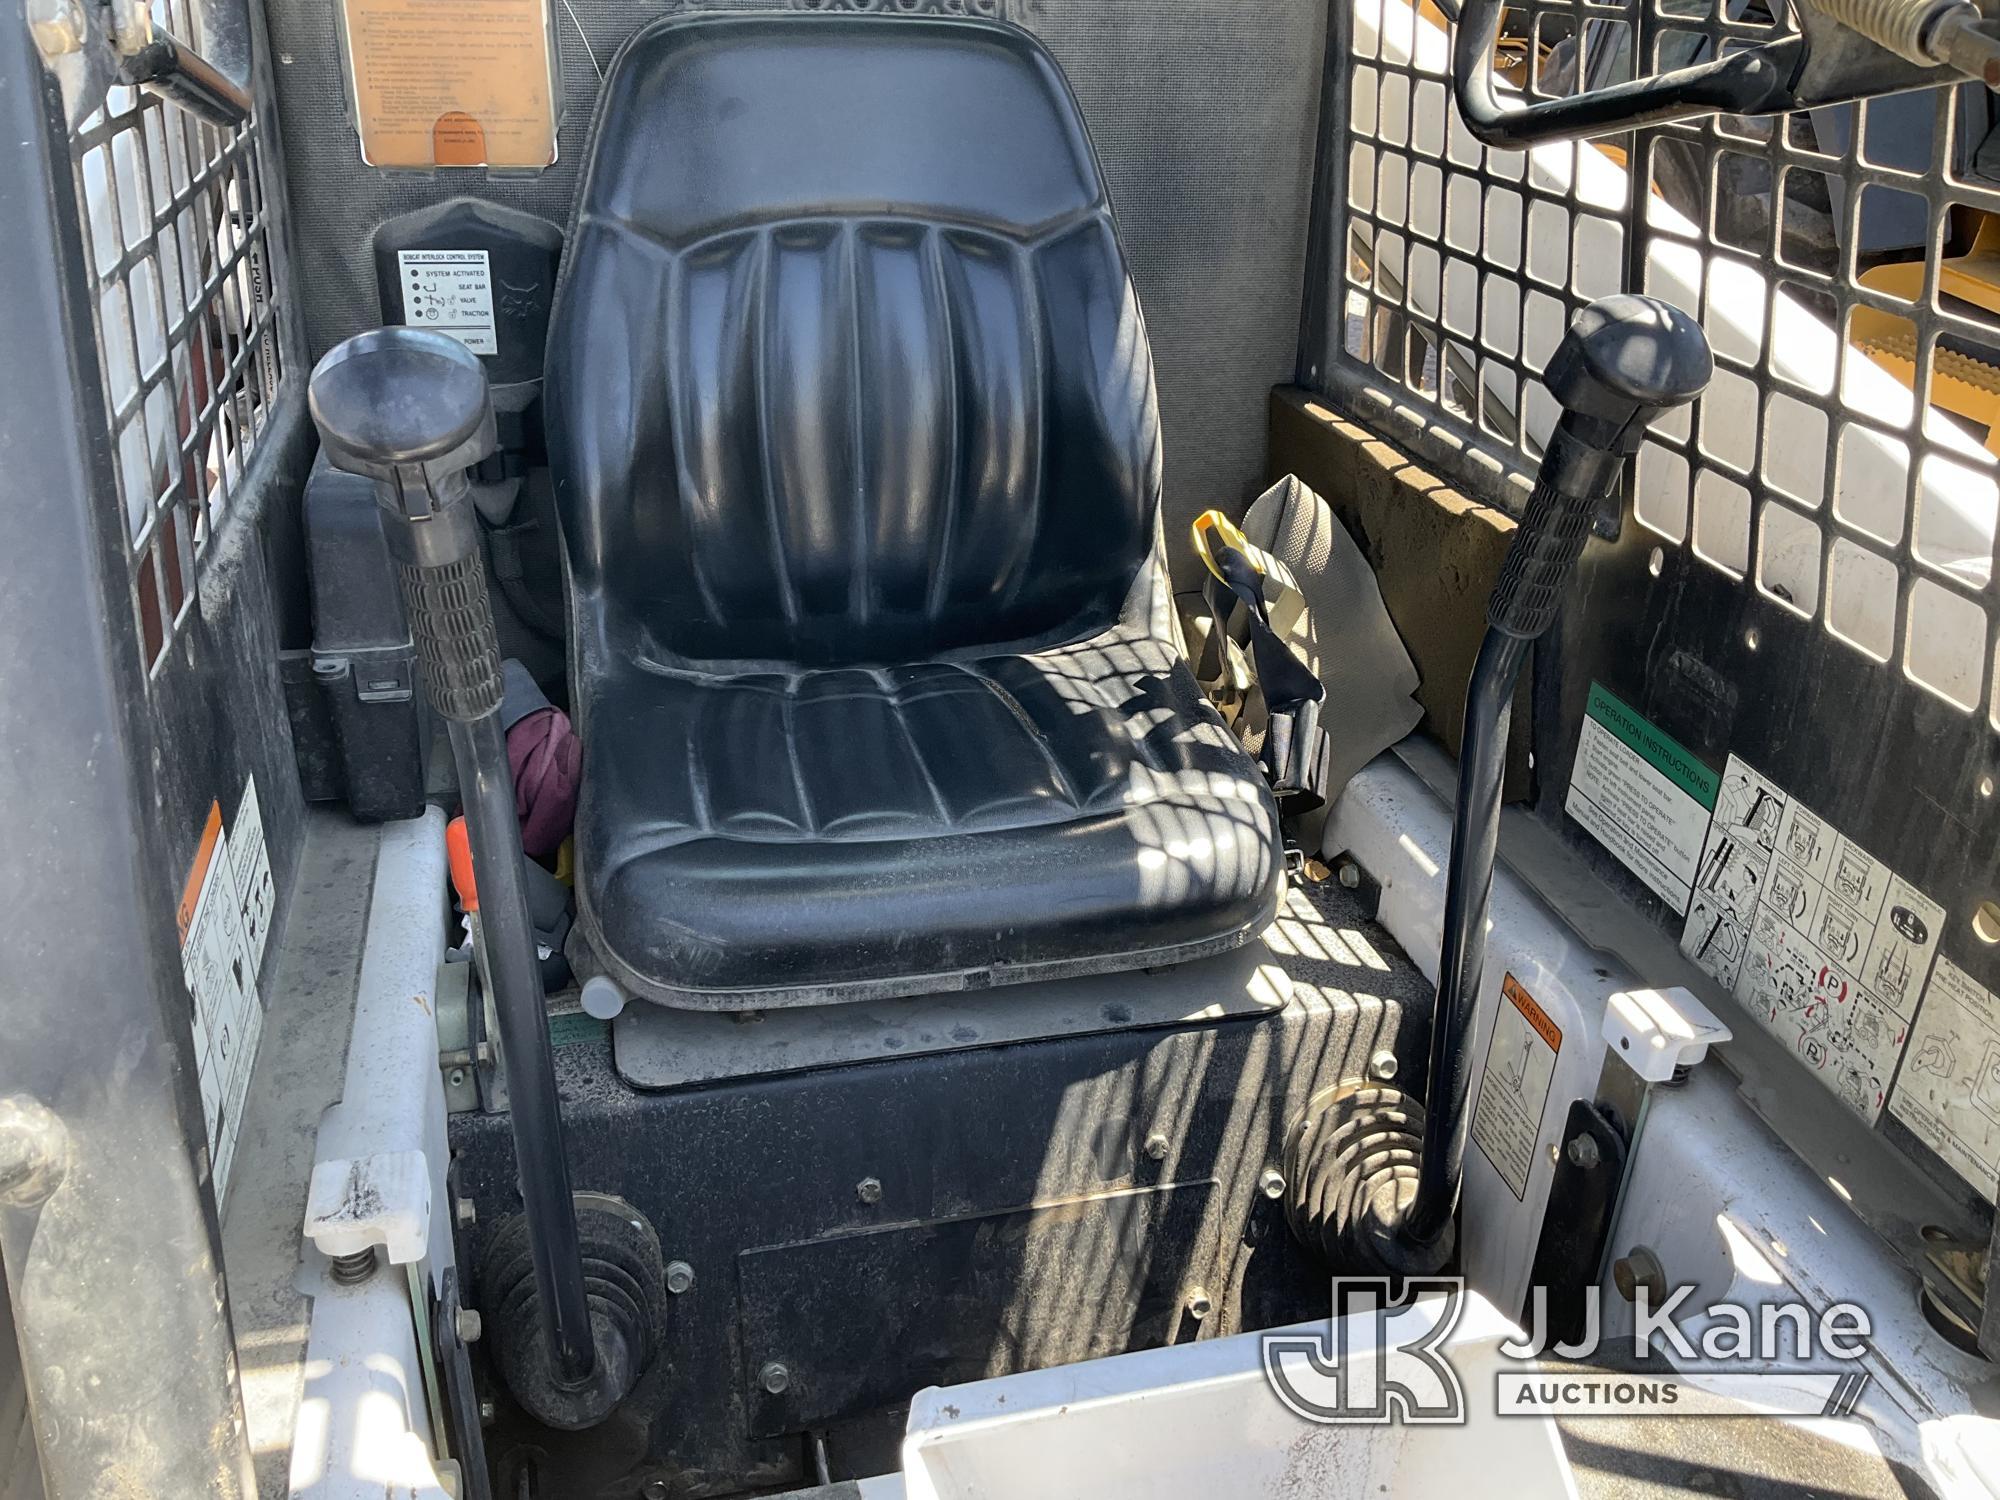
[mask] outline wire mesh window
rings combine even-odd
[[[73,132],[70,144],[116,479],[116,501],[129,551],[131,601],[148,670],[159,667],[194,607],[200,563],[242,480],[286,375],[278,317],[281,293],[268,157],[257,117],[238,127],[217,127],[134,89],[119,87]],[[182,14],[175,33],[192,36]]]
[[[1723,117],[1590,143],[1488,151],[1470,138],[1449,98],[1449,27],[1427,0],[1354,0],[1348,24],[1340,344],[1332,358],[1518,477],[1529,474],[1557,414],[1538,378],[1573,313],[1589,298],[1628,288],[1660,296],[1700,317],[1717,357],[1716,378],[1698,404],[1658,424],[1632,471],[1632,503],[1639,523],[1952,704],[2000,729],[1994,558],[2000,487],[2000,144],[1983,90],[1936,90],[1767,119]],[[1494,63],[1504,92],[1554,97],[1631,78],[1636,20],[1645,75],[1768,40],[1791,23],[1756,0],[1558,0],[1508,11]]]

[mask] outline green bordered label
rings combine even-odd
[[[1565,810],[1677,912],[1686,913],[1707,827],[1719,792],[1719,775],[1699,757],[1599,683],[1591,683]]]

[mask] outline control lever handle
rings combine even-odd
[[[514,788],[501,721],[502,666],[467,470],[496,447],[495,419],[484,367],[462,343],[436,332],[392,326],[349,338],[322,358],[309,381],[309,406],[327,457],[336,468],[373,479],[391,552],[397,561],[412,634],[431,705],[448,723],[480,900],[477,930],[508,1072],[510,1113],[539,1309],[539,1340],[501,1327],[501,1361],[517,1399],[551,1426],[574,1429],[600,1421],[626,1394],[647,1354],[630,1328],[595,1308],[587,1290],[576,1209],[564,1147],[552,1051],[528,898]]]
[[[1551,624],[1600,502],[1613,491],[1625,459],[1636,452],[1651,421],[1697,396],[1712,375],[1713,363],[1706,337],[1690,317],[1665,303],[1637,295],[1617,295],[1591,303],[1577,316],[1544,373],[1544,381],[1563,411],[1542,460],[1535,488],[1505,559],[1487,614],[1490,628],[1531,640]]]
[[[1544,381],[1562,408],[1529,503],[1506,556],[1488,610],[1488,628],[1469,682],[1450,850],[1420,1166],[1413,1192],[1395,1228],[1392,1270],[1406,1275],[1437,1270],[1449,1256],[1465,1146],[1472,1045],[1483,976],[1488,908],[1497,843],[1506,747],[1515,684],[1531,644],[1553,624],[1596,514],[1653,420],[1699,395],[1712,375],[1712,356],[1702,330],[1685,313],[1651,298],[1622,294],[1592,303],[1578,315],[1545,372]]]

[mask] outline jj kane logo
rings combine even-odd
[[[1867,1384],[1869,1314],[1854,1303],[1837,1303],[1818,1310],[1798,1301],[1696,1306],[1693,1286],[1674,1288],[1655,1306],[1650,1287],[1636,1287],[1629,1332],[1606,1338],[1597,1287],[1585,1290],[1579,1334],[1567,1340],[1552,1338],[1548,1293],[1538,1286],[1530,1296],[1528,1334],[1521,1333],[1453,1278],[1410,1279],[1396,1296],[1381,1279],[1339,1278],[1333,1284],[1333,1313],[1324,1329],[1265,1334],[1260,1348],[1265,1376],[1281,1403],[1306,1421],[1323,1424],[1464,1424],[1469,1390],[1459,1362],[1475,1357],[1482,1368],[1493,1368],[1494,1410],[1500,1415],[1846,1416],[1852,1413]]]

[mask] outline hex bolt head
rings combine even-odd
[[[772,1395],[780,1395],[789,1389],[791,1378],[788,1368],[782,1362],[772,1361],[762,1367],[759,1377],[759,1382],[764,1391]]]
[[[460,1197],[455,1200],[454,1213],[456,1224],[462,1228],[472,1227],[477,1221],[477,1213],[474,1201],[465,1197]]]
[[[1368,1067],[1369,1077],[1378,1082],[1387,1082],[1394,1079],[1400,1068],[1400,1061],[1392,1050],[1384,1049],[1372,1054]]]
[[[460,1307],[455,1314],[454,1327],[460,1341],[469,1344],[479,1341],[483,1332],[483,1321],[478,1310]]]
[[[1657,1307],[1666,1300],[1669,1290],[1663,1267],[1654,1251],[1645,1245],[1636,1245],[1612,1264],[1613,1285],[1623,1300],[1635,1303],[1640,1287],[1644,1287],[1648,1293],[1650,1307]]]
[[[1600,1149],[1595,1138],[1587,1134],[1580,1134],[1568,1141],[1566,1153],[1571,1163],[1582,1170],[1593,1170],[1601,1164],[1602,1158]]]
[[[872,1206],[880,1203],[883,1196],[883,1185],[877,1177],[869,1176],[860,1180],[855,1189],[857,1199],[863,1204]]]
[[[480,1398],[478,1406],[478,1414],[482,1426],[490,1426],[496,1419],[497,1409],[493,1399],[489,1397]]]
[[[1287,1185],[1286,1180],[1282,1172],[1276,1167],[1268,1167],[1259,1175],[1258,1184],[1260,1193],[1267,1199],[1276,1200],[1284,1195]]]
[[[674,1295],[680,1295],[690,1290],[695,1283],[695,1272],[690,1264],[681,1260],[675,1260],[668,1264],[665,1271],[665,1283],[667,1291]]]
[[[1213,1311],[1213,1301],[1204,1287],[1196,1287],[1189,1294],[1184,1305],[1190,1318],[1197,1322],[1205,1320]]]
[[[1155,1162],[1163,1161],[1167,1155],[1170,1148],[1170,1142],[1166,1133],[1155,1131],[1146,1138],[1143,1148],[1145,1156]]]
[[[1350,890],[1358,888],[1361,882],[1361,868],[1351,859],[1342,859],[1336,867],[1336,878],[1342,887]]]

